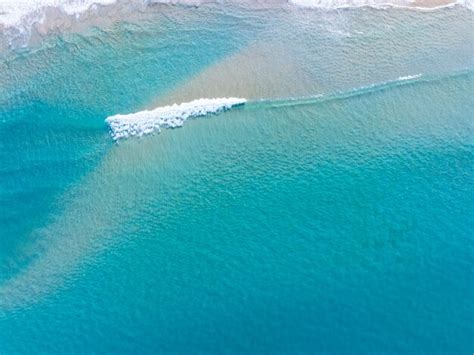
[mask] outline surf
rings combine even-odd
[[[354,97],[366,95],[403,86],[440,81],[451,78],[473,74],[471,69],[442,75],[434,76],[419,74],[401,76],[396,79],[354,88],[344,91],[337,91],[332,93],[315,95],[303,97],[295,97],[276,99],[266,99],[250,101],[244,98],[203,98],[184,103],[158,107],[152,110],[145,110],[129,114],[119,114],[107,117],[105,121],[109,125],[111,136],[115,141],[135,136],[140,137],[154,133],[158,133],[164,128],[181,128],[188,119],[218,114],[229,110],[235,107],[245,105],[245,109],[273,109],[298,106],[313,105],[328,101],[348,99]]]
[[[125,138],[132,136],[143,136],[154,132],[158,132],[163,128],[174,128],[181,127],[187,119],[205,116],[211,114],[217,114],[228,110],[235,106],[240,106],[245,104],[248,100],[241,98],[223,98],[205,99],[203,98],[184,103],[160,107],[153,110],[146,110],[135,113],[122,115],[121,114],[110,116],[106,119],[106,123],[110,126],[112,136],[114,140]]]
[[[82,22],[87,23],[86,27],[105,26],[106,21],[102,21],[104,17],[110,16],[109,21],[126,21],[142,13],[153,12],[157,5],[168,6],[194,7],[205,6],[213,3],[220,4],[219,0],[78,0],[26,0],[24,1],[7,1],[0,2],[0,49],[4,46],[11,49],[27,48],[35,42],[34,38],[58,33],[79,30]],[[378,9],[405,9],[421,11],[431,11],[458,6],[474,11],[473,0],[434,0],[427,4],[413,0],[280,0],[275,2],[273,6],[280,6],[284,9],[290,7],[309,9],[335,10],[344,9],[356,9],[362,7],[368,7]],[[256,3],[240,0],[231,0],[226,2],[226,6],[236,5],[241,6],[255,6],[254,10],[266,3]],[[107,12],[101,9],[107,7]],[[29,42],[33,39],[33,43]]]
[[[433,11],[445,8],[450,8],[456,6],[461,6],[473,11],[474,5],[472,0],[465,0],[447,1],[439,5],[433,6],[423,5],[419,5],[413,0],[396,0],[392,1],[380,0],[289,0],[289,3],[296,6],[304,8],[315,8],[327,10],[348,9],[353,8],[368,7],[378,9],[382,9],[393,8],[423,11]]]

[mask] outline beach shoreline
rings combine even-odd
[[[236,6],[243,5],[256,8],[281,7],[285,9],[301,9],[325,11],[332,11],[367,7],[382,10],[392,8],[419,11],[431,11],[458,6],[462,6],[472,11],[473,7],[471,0],[394,0],[390,1],[382,0],[264,0],[260,1],[238,0],[228,0],[223,3],[210,0],[151,0],[147,1],[139,0],[93,0],[89,3],[82,1],[80,6],[62,5],[44,0],[30,0],[17,7],[6,4],[0,4],[0,50],[26,48],[37,45],[45,37],[63,32],[80,33],[93,27],[102,28],[107,28],[116,23],[124,21],[131,22],[138,21],[149,18],[156,12],[176,6]]]

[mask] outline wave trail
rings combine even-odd
[[[414,83],[420,81],[419,79],[423,78],[422,74],[417,74],[415,75],[409,75],[400,77],[396,80],[392,80],[380,83],[373,84],[366,86],[354,88],[346,91],[339,91],[332,93],[304,97],[270,100],[262,100],[255,103],[259,105],[269,105],[272,107],[287,107],[303,105],[308,105],[331,100],[339,99],[343,99],[370,93],[390,88]],[[424,80],[429,81],[429,78]]]
[[[394,80],[350,89],[346,91],[338,91],[331,93],[304,97],[273,99],[264,99],[250,102],[242,98],[227,98],[199,99],[184,103],[159,107],[153,110],[147,110],[125,115],[120,114],[108,117],[106,121],[110,127],[113,140],[135,136],[143,136],[165,128],[174,128],[181,127],[188,118],[192,118],[215,114],[228,110],[235,106],[245,105],[247,109],[277,108],[308,105],[312,105],[328,101],[345,99],[369,94],[402,86],[423,83],[433,82],[466,75],[472,75],[474,70],[466,69],[458,72],[432,76],[428,76],[420,74],[402,76]]]
[[[263,100],[251,102],[247,105],[247,109],[257,109],[265,107],[273,108],[299,106],[304,105],[311,105],[327,101],[345,99],[368,94],[405,85],[410,85],[422,82],[432,82],[454,77],[472,74],[473,70],[465,70],[448,74],[433,76],[426,76],[421,74],[402,76],[397,79],[361,87],[354,88],[346,91],[339,91],[332,93],[304,97],[292,98]]]
[[[241,98],[215,98],[213,99],[200,99],[189,102],[167,106],[159,107],[153,110],[146,110],[131,114],[120,115],[120,114],[108,117],[105,122],[110,126],[112,137],[116,140],[133,136],[142,136],[156,131],[160,132],[161,128],[174,128],[182,126],[187,119],[219,113],[228,110],[233,107],[245,104],[248,100]]]

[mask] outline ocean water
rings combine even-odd
[[[145,19],[81,31],[57,33],[28,49],[5,51],[0,57],[0,354],[46,353],[276,353],[379,354],[384,353],[471,354],[474,350],[473,192],[474,178],[474,13],[459,6],[430,12],[361,8],[328,12],[285,5],[210,4],[197,7],[151,6]],[[187,119],[181,128],[156,130],[147,135],[114,140],[106,118],[204,98],[244,97],[248,102],[217,114]]]

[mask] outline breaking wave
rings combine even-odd
[[[292,4],[301,7],[307,8],[336,9],[366,7],[371,7],[380,9],[389,8],[404,8],[418,10],[432,10],[459,5],[469,9],[470,11],[474,10],[474,0],[453,0],[455,1],[448,0],[440,3],[436,2],[432,2],[433,6],[427,5],[424,3],[419,3],[415,0],[390,0],[392,1],[384,0],[287,0]]]
[[[108,117],[105,122],[110,126],[112,137],[116,140],[133,136],[141,136],[155,132],[159,132],[163,128],[174,128],[181,127],[187,119],[219,113],[228,110],[233,107],[245,104],[247,100],[242,98],[215,98],[213,99],[200,99],[189,102],[167,106],[159,107],[153,110],[146,110],[131,114],[120,115],[120,114]]]
[[[79,20],[82,14],[91,11],[95,11],[104,6],[115,4],[118,0],[7,0],[5,1],[0,1],[0,33],[5,35],[5,39],[10,47],[23,47],[27,45],[32,35],[33,28],[37,29],[44,27],[43,31],[47,32],[50,26],[54,28],[58,26],[62,23],[67,24],[69,20]]]
[[[128,16],[125,14],[144,11],[149,6],[158,4],[179,5],[190,5],[197,6],[213,2],[222,4],[231,3],[252,4],[251,0],[122,0],[7,0],[0,2],[0,32],[5,34],[10,46],[14,47],[27,45],[34,29],[41,33],[47,33],[51,27],[55,29],[60,28],[62,23],[66,29],[71,25],[71,21],[79,20],[85,12],[94,12],[104,6],[112,6],[120,10],[117,16]],[[337,0],[267,0],[271,3],[287,3],[300,7],[311,8],[332,9],[366,7],[383,8],[396,7],[423,10],[431,10],[458,5],[468,8],[472,11],[474,7],[474,0]]]
[[[86,11],[92,7],[99,5],[107,5],[115,3],[117,0],[66,0],[17,0],[13,1],[4,1],[0,2],[0,23],[6,26],[14,26],[19,25],[28,18],[32,21],[41,21],[44,17],[44,10],[47,8],[56,8],[62,12],[69,15],[77,15]]]
[[[266,99],[251,101],[241,98],[226,98],[200,99],[189,102],[160,107],[153,110],[146,110],[131,114],[110,116],[106,120],[111,130],[111,134],[114,140],[135,136],[141,136],[157,132],[164,128],[174,128],[181,127],[187,119],[219,113],[230,109],[235,106],[246,105],[246,109],[280,108],[307,105],[312,105],[333,100],[340,100],[369,94],[407,85],[434,82],[464,75],[472,75],[472,70],[466,69],[452,73],[432,76],[420,74],[402,76],[396,79],[355,88],[344,91],[337,91],[332,93],[302,97],[277,99]]]

